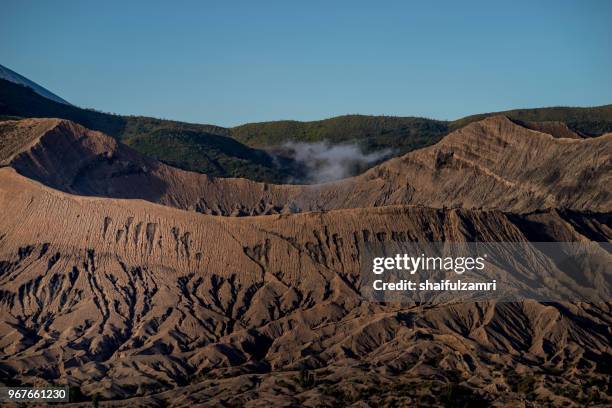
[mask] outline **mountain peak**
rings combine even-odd
[[[0,66],[0,78],[17,84],[25,86],[32,89],[33,91],[42,96],[53,101],[67,105],[71,105],[71,104],[48,90],[34,82],[15,72],[1,65]]]

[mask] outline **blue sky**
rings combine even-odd
[[[591,106],[612,103],[612,2],[608,1],[342,1],[235,1],[231,2],[43,1],[2,1],[0,21],[0,63],[27,77],[76,105],[124,114],[135,114],[229,126],[248,122],[286,119],[311,120],[351,113],[399,115],[453,119],[475,113],[516,108],[560,105]]]

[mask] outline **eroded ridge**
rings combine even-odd
[[[315,406],[350,398],[364,398],[375,384],[381,396],[397,395],[397,387],[412,387],[412,393],[425,393],[423,378],[434,388],[469,380],[490,398],[513,390],[516,370],[533,379],[532,387],[553,383],[581,391],[583,378],[597,383],[608,376],[610,311],[608,305],[481,302],[451,305],[403,307],[365,302],[359,295],[359,274],[362,251],[367,243],[398,243],[412,241],[507,241],[580,240],[609,241],[612,236],[610,214],[555,210],[516,215],[495,210],[443,209],[397,206],[263,217],[230,218],[209,216],[139,201],[75,196],[54,190],[21,176],[11,169],[0,169],[0,317],[0,374],[21,381],[70,379],[85,392],[101,391],[105,398],[136,398],[140,405],[152,404],[160,399],[183,405],[193,403],[242,405],[256,398],[259,404],[278,402]],[[115,404],[131,405],[134,399]]]

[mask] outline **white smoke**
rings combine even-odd
[[[337,180],[355,175],[369,167],[373,164],[391,155],[392,149],[386,149],[370,153],[364,153],[357,143],[346,143],[333,145],[326,141],[309,143],[305,142],[287,142],[283,145],[283,149],[300,165],[306,170],[306,179],[297,181],[313,184],[322,183]]]

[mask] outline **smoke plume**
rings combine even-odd
[[[391,155],[393,150],[387,149],[365,154],[357,143],[346,143],[333,145],[326,141],[312,143],[302,142],[288,142],[283,145],[283,150],[305,170],[305,177],[301,180],[294,180],[298,182],[313,184],[323,183],[348,177],[358,174],[368,168],[373,164]]]

